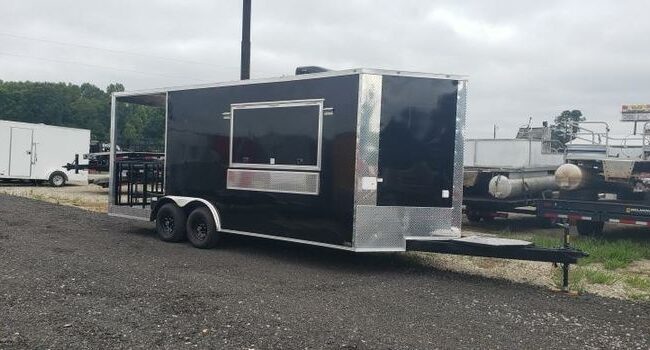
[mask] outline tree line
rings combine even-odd
[[[103,90],[88,82],[78,85],[67,83],[35,82],[5,82],[0,79],[0,120],[7,120],[90,129],[92,139],[101,142],[110,142],[110,111],[111,93],[124,91],[124,85],[117,83],[111,84]],[[117,142],[124,150],[145,151],[161,151],[164,147],[164,109],[128,104],[119,104],[118,109],[118,128]],[[552,139],[564,144],[574,138],[573,134],[577,130],[573,123],[586,120],[580,110],[566,110],[555,117],[552,127]]]
[[[111,93],[115,92],[124,91],[124,85],[117,83],[111,84],[104,90],[90,83],[84,83],[80,85],[65,83],[37,82],[8,82],[0,80],[0,120],[8,120],[87,129],[91,130],[91,139],[101,142],[109,142],[110,136],[110,113]],[[137,148],[148,147],[150,151],[162,150],[164,135],[164,109],[128,104],[120,104],[119,109],[118,129],[120,133],[118,137],[118,143],[123,149],[142,150]]]

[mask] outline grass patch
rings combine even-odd
[[[611,270],[627,267],[631,263],[643,259],[650,259],[650,245],[646,242],[623,239],[619,240],[613,239],[612,240],[599,238],[580,238],[575,241],[575,246],[580,249],[589,253],[589,257],[582,259],[581,264],[598,263],[602,263],[605,268]]]
[[[645,278],[638,276],[629,276],[624,279],[625,284],[633,288],[650,292],[650,279]]]
[[[613,270],[626,267],[632,262],[644,259],[650,259],[650,240],[644,239],[640,239],[618,238],[614,236],[606,238],[579,237],[571,236],[570,241],[571,246],[578,248],[588,253],[589,256],[580,260],[579,265],[583,266],[594,263],[601,263],[607,270]],[[561,235],[537,234],[512,234],[506,233],[502,236],[507,236],[513,238],[528,240],[541,247],[559,247],[563,245]]]
[[[584,272],[579,268],[574,268],[569,270],[569,289],[576,292],[580,293],[584,293],[586,289],[587,281]],[[562,288],[563,272],[561,268],[557,268],[554,272],[552,279],[554,284],[558,289]]]
[[[611,285],[615,283],[618,279],[615,275],[609,272],[605,271],[584,268],[580,267],[576,267],[576,270],[581,270],[585,277],[588,282],[592,284],[596,284]]]
[[[632,293],[627,293],[627,297],[632,300],[641,301],[650,301],[650,294],[644,293],[638,293],[630,292]]]
[[[569,283],[570,289],[581,293],[585,291],[588,284],[612,285],[617,282],[619,278],[613,273],[605,271],[577,266],[574,266],[569,272]],[[553,278],[553,282],[557,288],[561,288],[562,284],[562,268],[557,268],[554,273]]]

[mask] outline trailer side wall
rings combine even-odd
[[[166,171],[166,194],[205,198],[216,204],[224,229],[300,239],[339,245],[351,245],[352,229],[356,125],[359,75],[345,76],[175,91],[170,91],[168,97],[168,109]],[[284,101],[315,100],[323,99],[323,108],[333,108],[333,115],[323,115],[321,159],[320,167],[306,170],[283,169],[281,165],[261,170],[255,165],[238,164],[236,170],[251,170],[241,176],[251,176],[257,171],[268,177],[297,176],[317,174],[319,182],[317,195],[228,189],[228,169],[234,169],[230,162],[230,141],[232,117],[237,118],[238,112],[225,118],[223,113],[230,113],[233,104],[243,104]],[[257,129],[255,139],[271,139],[284,130],[291,130],[293,125],[274,125],[267,135],[260,135]],[[284,155],[277,157],[277,161],[296,157],[289,148],[284,147]],[[278,122],[291,119],[278,117]],[[312,164],[311,159],[305,159],[305,163]],[[243,158],[237,155],[238,163]]]

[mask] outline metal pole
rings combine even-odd
[[[241,55],[241,65],[240,80],[246,80],[250,78],[250,34],[251,12],[251,0],[243,0],[243,7],[242,30]]]
[[[568,292],[569,290],[569,264],[567,263],[563,263],[562,270],[563,268],[563,276],[562,291],[564,292]],[[563,225],[564,231],[563,244],[565,249],[566,249],[570,248],[569,244],[569,240],[570,226],[569,222],[564,222]]]

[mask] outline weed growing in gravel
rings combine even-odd
[[[625,267],[635,261],[643,259],[650,259],[650,247],[648,244],[626,239],[622,240],[611,240],[596,238],[576,239],[575,245],[579,248],[589,253],[591,255],[580,262],[581,265],[592,263],[602,263],[606,269],[612,270]]]
[[[580,293],[584,293],[586,291],[586,287],[587,283],[584,272],[578,267],[575,267],[569,271],[569,286],[570,290]],[[562,287],[562,268],[557,268],[554,272],[552,279],[554,284],[558,289]]]
[[[631,263],[643,259],[650,259],[650,244],[647,240],[619,239],[615,237],[605,238],[575,237],[571,236],[571,245],[588,253],[589,257],[584,258],[579,261],[579,265],[583,266],[595,263],[602,263],[605,268],[609,270],[613,270],[626,267]],[[556,236],[539,234],[540,235],[504,235],[509,237],[528,240],[541,247],[558,247],[562,245],[562,239]]]
[[[628,292],[627,295],[628,298],[632,300],[643,301],[650,301],[650,294],[644,293]]]
[[[624,282],[629,286],[640,290],[644,290],[650,292],[650,279],[645,278],[638,276],[629,276],[624,279]]]
[[[576,269],[580,270],[584,275],[586,279],[589,283],[596,284],[611,285],[615,283],[618,279],[614,274],[606,271],[602,271],[588,268],[576,267]]]

